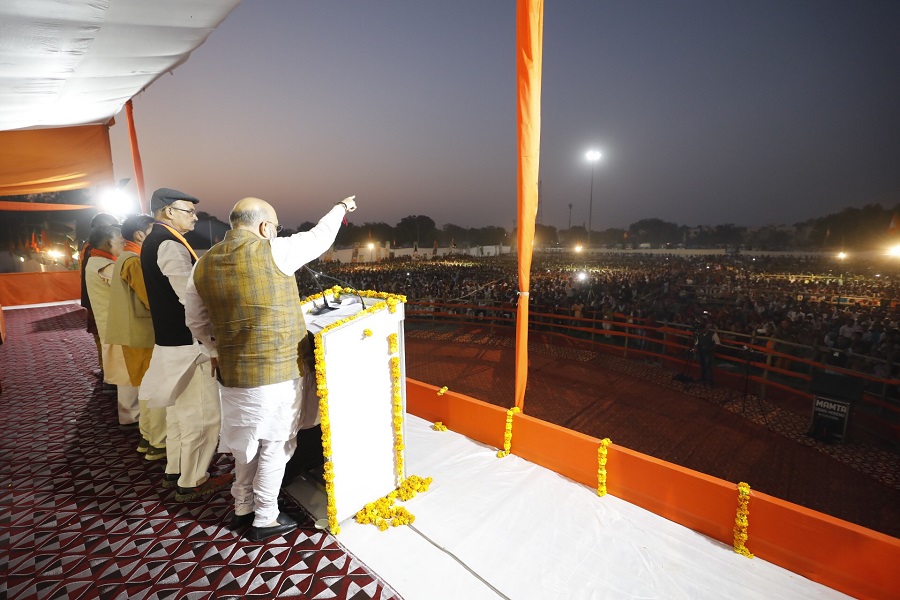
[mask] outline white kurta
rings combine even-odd
[[[153,353],[148,369],[141,382],[139,396],[140,400],[146,400],[151,408],[162,408],[173,406],[178,398],[186,389],[198,365],[209,362],[209,352],[195,340],[191,345],[179,346],[164,346],[154,345]]]
[[[260,440],[269,441],[285,441],[296,435],[299,423],[301,389],[301,379],[295,379],[275,384],[250,388],[232,388],[220,387],[222,403],[222,431],[220,439],[219,451],[244,455],[244,462],[249,462],[256,454]]]

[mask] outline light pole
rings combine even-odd
[[[593,194],[593,183],[595,166],[602,156],[600,152],[596,150],[589,150],[586,154],[586,158],[591,164],[591,175],[590,198],[589,209],[588,234],[588,247],[591,247],[592,212]]]
[[[568,228],[570,231],[571,227],[571,213],[573,206],[572,202],[571,204],[570,202],[568,206],[569,208],[569,215]]]

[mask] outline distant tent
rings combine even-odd
[[[890,223],[888,230],[888,234],[892,235],[897,234],[900,229],[900,216],[895,212]]]

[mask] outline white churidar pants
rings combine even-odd
[[[235,456],[235,478],[231,491],[235,501],[235,515],[243,515],[255,511],[253,526],[258,527],[266,527],[277,519],[279,512],[277,501],[286,465],[296,449],[296,436],[287,441],[260,441],[256,455],[248,462],[243,462],[243,457]]]
[[[162,448],[166,446],[166,439],[167,429],[166,418],[167,408],[148,408],[148,400],[139,400],[139,407],[140,411],[139,426],[140,431],[143,438],[149,441],[150,445],[158,448]]]
[[[266,527],[278,517],[277,499],[284,473],[285,466],[296,448],[296,433],[299,425],[304,385],[303,380],[299,379],[251,388],[221,388],[222,404],[222,431],[219,451],[232,453],[235,458],[235,480],[232,487],[232,494],[235,500],[235,515],[242,515],[255,511],[254,527]]]
[[[127,385],[117,385],[118,422],[122,425],[126,425],[138,422],[140,415],[140,408],[138,400],[138,387]]]

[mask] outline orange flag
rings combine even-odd
[[[517,243],[519,295],[517,301],[515,379],[515,406],[523,411],[528,372],[528,336],[530,277],[538,200],[541,117],[542,61],[543,37],[543,0],[516,0],[516,60],[517,128],[518,157],[517,166]]]

